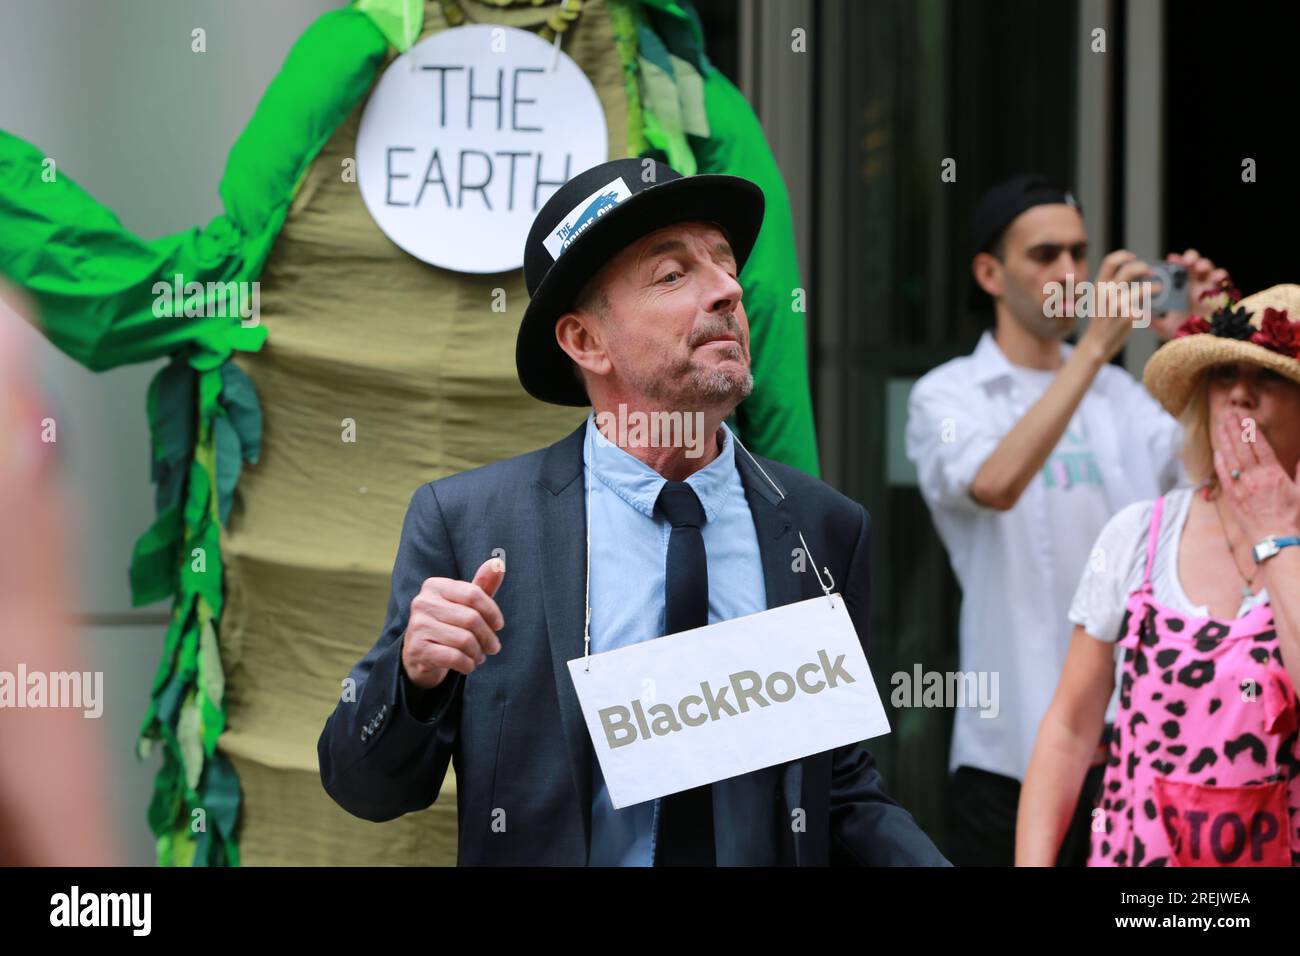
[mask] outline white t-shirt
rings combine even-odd
[[[1090,636],[1108,643],[1116,641],[1129,595],[1141,586],[1145,567],[1149,530],[1154,501],[1133,503],[1117,513],[1105,526],[1097,539],[1070,608],[1069,619],[1073,624],[1082,625]],[[1155,600],[1186,616],[1209,616],[1208,607],[1193,604],[1184,591],[1177,573],[1177,554],[1195,489],[1182,486],[1166,494],[1152,572],[1152,587]],[[1268,601],[1267,590],[1261,587],[1255,594],[1243,598],[1238,613],[1239,617],[1248,614],[1254,607]]]
[[[1042,492],[1045,543],[1052,553],[1052,564],[1056,570],[1049,582],[1053,605],[1060,608],[1069,607],[1089,557],[1083,544],[1091,539],[1111,516],[1105,489],[1094,451],[1090,444],[1084,416],[1077,409],[1065,432],[1033,482]],[[1030,404],[1037,403],[1058,373],[1014,366],[1014,372],[1024,387]]]

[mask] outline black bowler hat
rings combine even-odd
[[[1057,185],[1043,175],[1021,173],[988,189],[976,204],[970,219],[970,255],[972,259],[981,252],[986,252],[1016,218],[1031,208],[1046,204],[1065,204],[1074,207],[1082,215],[1081,205],[1070,191]],[[971,275],[968,279],[967,306],[973,312],[992,311],[992,300]]]
[[[730,175],[704,174],[685,177],[666,165],[650,159],[630,158],[608,162],[588,169],[564,184],[543,206],[530,229],[525,246],[524,275],[531,299],[519,328],[516,352],[518,378],[529,395],[557,405],[588,406],[588,399],[554,333],[557,319],[572,307],[583,286],[618,252],[644,235],[671,224],[690,221],[712,221],[728,234],[738,269],[744,267],[762,224],[765,202],[761,188],[748,180]]]

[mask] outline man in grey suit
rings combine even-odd
[[[752,388],[747,329],[738,276],[763,222],[763,193],[746,179],[714,175],[684,177],[651,159],[604,163],[569,180],[541,209],[526,241],[525,276],[531,299],[517,341],[517,367],[523,387],[540,400],[595,409],[575,433],[546,449],[424,485],[415,492],[405,519],[383,634],[350,674],[358,693],[337,705],[318,741],[321,780],[332,798],[354,815],[379,822],[428,807],[437,797],[450,760],[458,780],[460,865],[948,865],[908,813],[888,797],[865,744],[849,745],[617,810],[611,804],[566,665],[573,658],[815,597],[821,589],[801,558],[815,556],[836,584],[865,648],[869,617],[869,519],[863,507],[797,470],[750,456],[723,422]],[[643,429],[644,422],[672,423],[670,439]]]

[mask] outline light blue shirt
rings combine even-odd
[[[601,436],[592,416],[588,418],[584,449],[584,491],[590,489],[590,650],[593,655],[664,635],[666,559],[672,526],[653,512],[665,479],[631,454]],[[707,518],[702,533],[706,551],[709,584],[708,617],[710,624],[766,610],[766,592],[757,535],[736,463],[735,440],[724,423],[719,456],[686,479],[699,498]],[[598,762],[593,758],[592,842],[589,863],[594,866],[647,866],[652,865],[659,800],[614,810]]]

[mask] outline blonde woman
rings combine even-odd
[[[1039,731],[1020,800],[1016,852],[1017,865],[1051,865],[1070,819],[1119,669],[1120,695],[1100,801],[1093,810],[1089,866],[1220,865],[1292,865],[1300,861],[1300,758],[1297,748],[1297,687],[1300,676],[1300,320],[1300,285],[1276,286],[1205,318],[1192,318],[1149,361],[1143,378],[1149,390],[1186,428],[1185,464],[1200,487],[1178,489],[1154,501],[1133,504],[1115,516],[1100,534],[1069,614],[1076,627],[1056,693]]]

